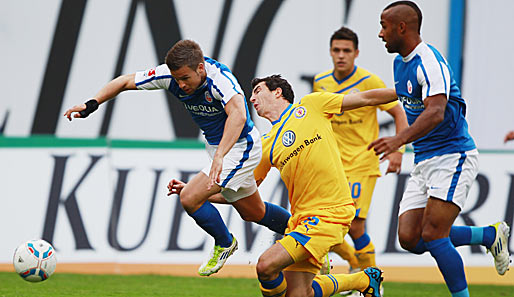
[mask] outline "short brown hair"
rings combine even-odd
[[[251,81],[252,89],[259,83],[264,81],[269,90],[272,91],[280,87],[282,90],[282,95],[288,102],[293,103],[294,101],[294,93],[292,87],[286,79],[282,78],[280,74],[275,74],[277,75],[272,75],[267,77],[261,78],[255,78]]]
[[[330,48],[332,45],[333,40],[349,40],[353,42],[355,50],[356,49],[358,49],[358,37],[356,33],[350,29],[344,26],[339,29],[332,34],[330,41]]]
[[[194,70],[198,67],[199,64],[204,62],[204,58],[203,53],[199,45],[195,42],[191,40],[181,40],[174,45],[168,52],[165,59],[165,62],[171,71],[177,70],[184,66],[187,66]]]

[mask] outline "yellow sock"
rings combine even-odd
[[[279,275],[275,280],[267,281],[263,281],[259,280],[260,282],[260,288],[263,296],[269,296],[280,297],[285,296],[287,289],[287,284],[282,272],[281,271]]]
[[[366,268],[370,267],[374,267],[376,266],[375,253],[375,248],[371,240],[364,248],[355,251],[355,254],[358,261],[358,265],[355,267],[359,267],[362,271]]]
[[[330,250],[336,253],[349,263],[349,265],[353,268],[355,268],[360,267],[359,262],[356,256],[355,255],[355,250],[353,246],[351,246],[346,240],[342,243],[334,247]]]
[[[364,290],[368,287],[370,282],[368,276],[363,272],[360,272],[352,274],[339,274],[317,275],[314,279],[313,284],[313,288],[315,292],[315,297],[327,297],[343,291],[352,290],[357,290],[362,292]]]

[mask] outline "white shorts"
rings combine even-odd
[[[223,160],[223,166],[218,185],[222,187],[221,193],[228,202],[234,202],[242,198],[249,196],[257,191],[257,187],[254,175],[254,170],[260,162],[262,153],[262,147],[260,134],[256,127],[253,128],[245,139],[239,139],[225,156]],[[203,173],[209,176],[212,160],[218,146],[206,144],[206,149],[211,161],[208,166],[202,169]]]
[[[406,189],[401,200],[399,214],[400,215],[409,210],[421,208],[425,208],[429,197],[437,198],[446,201],[451,202],[458,206],[461,210],[464,206],[468,193],[478,173],[478,151],[475,149],[462,153],[456,153],[437,156],[420,162],[416,164],[407,183]]]

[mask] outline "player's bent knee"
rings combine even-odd
[[[183,207],[186,212],[191,213],[197,210],[203,203],[198,203],[197,199],[194,199],[194,196],[188,191],[182,191],[179,197],[181,203]]]
[[[275,274],[279,271],[275,271],[271,262],[267,259],[262,256],[261,256],[258,261],[258,262],[256,266],[256,271],[260,280],[271,280],[274,274]]]
[[[401,232],[400,230],[399,235],[399,240],[401,247],[405,250],[410,251],[414,250],[417,245],[419,241],[419,235],[414,234],[406,232]]]

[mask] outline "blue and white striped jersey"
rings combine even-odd
[[[396,92],[404,107],[409,125],[412,125],[417,118],[425,109],[424,98],[440,94],[445,94],[448,100],[445,111],[444,120],[440,123],[429,133],[413,142],[416,163],[432,157],[452,153],[468,151],[476,148],[474,141],[468,132],[468,125],[465,118],[466,112],[466,104],[454,79],[452,70],[442,55],[431,45],[421,42],[407,57],[397,56],[394,61],[394,76]]]
[[[237,80],[228,67],[208,57],[204,57],[207,76],[206,80],[193,94],[189,95],[180,89],[177,83],[173,78],[167,65],[163,64],[148,70],[136,72],[135,78],[135,82],[138,89],[145,90],[165,89],[171,92],[182,102],[202,131],[208,143],[212,145],[218,145],[222,138],[227,117],[224,107],[234,95],[241,94],[244,98],[244,94]],[[250,117],[248,108],[245,102],[247,120],[239,139],[245,138],[252,129],[254,125]]]

